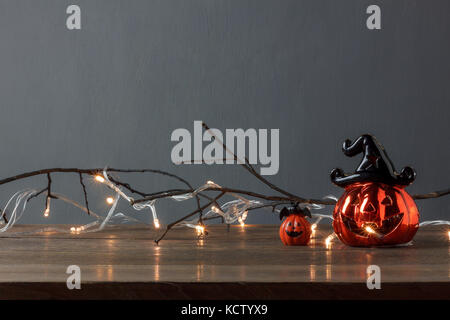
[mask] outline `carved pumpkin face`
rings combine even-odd
[[[285,245],[307,245],[310,239],[311,233],[311,226],[304,216],[300,214],[290,214],[283,222],[280,228],[279,232],[280,238]]]
[[[373,246],[392,245],[406,243],[412,240],[418,228],[419,218],[419,213],[414,201],[411,197],[403,188],[396,186],[391,186],[380,183],[368,182],[370,183],[357,183],[346,186],[346,190],[335,206],[333,217],[334,217],[333,226],[335,232],[341,241],[350,246]]]

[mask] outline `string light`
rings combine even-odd
[[[95,175],[95,180],[101,183],[105,182],[105,180],[103,176],[99,175]]]
[[[80,232],[85,230],[85,227],[83,226],[79,227],[71,227],[70,229],[71,233],[74,233],[79,234]]]
[[[323,215],[315,214],[312,216],[316,216],[318,217],[316,221],[311,225],[311,235],[312,237],[315,236],[316,230],[317,232],[319,222],[324,218],[328,218],[332,220],[333,220],[332,216]]]
[[[450,221],[440,220],[434,220],[432,221],[424,221],[419,224],[419,228],[420,227],[431,225],[450,225]],[[450,242],[450,229],[448,232],[447,230],[448,239]]]
[[[248,213],[248,212],[249,211],[245,210],[242,215],[243,216],[238,217],[238,222],[239,222],[241,227],[244,227],[245,225],[245,221],[247,217]]]
[[[46,207],[44,211],[44,217],[47,217],[45,218],[49,217],[50,211],[50,197],[47,197],[46,202]]]
[[[107,196],[106,201],[108,204],[113,204],[114,200],[113,197],[108,197]]]
[[[158,229],[160,228],[160,224],[158,219],[154,219],[154,226],[157,230]]]
[[[197,235],[200,236],[204,235],[205,229],[205,227],[201,225],[198,225],[194,228],[196,228]]]

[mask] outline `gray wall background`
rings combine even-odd
[[[193,120],[202,120],[216,128],[280,128],[280,172],[271,181],[301,196],[320,197],[331,193],[339,196],[343,191],[329,183],[329,171],[337,166],[351,172],[360,160],[346,158],[340,151],[342,140],[368,132],[376,135],[386,148],[398,169],[406,165],[412,165],[418,173],[417,181],[407,189],[412,193],[421,193],[449,187],[450,23],[450,1],[347,1],[319,0],[311,1],[180,0],[14,1],[0,1],[0,132],[1,140],[0,177],[7,177],[21,172],[50,167],[93,167],[156,168],[172,171],[199,185],[211,178],[219,184],[269,193],[268,189],[238,166],[174,166],[170,160],[170,133],[177,128],[192,128]],[[64,204],[52,202],[51,219],[42,218],[43,198],[32,201],[22,223],[80,223],[90,221],[83,213]],[[448,197],[418,202],[423,220],[449,218],[450,202]],[[149,192],[180,186],[163,176],[131,176],[129,180]],[[54,175],[54,190],[81,201],[81,192],[76,175]],[[192,209],[194,203],[174,203],[166,201],[157,204],[162,222],[169,222]],[[12,193],[24,187],[42,188],[46,184],[45,176],[0,186],[0,198],[2,206]],[[369,4],[379,4],[382,10],[382,31],[367,31],[365,10]],[[109,193],[96,183],[88,182],[92,209],[102,213],[108,208],[103,199]],[[66,9],[69,4],[78,4],[82,11],[82,31],[66,30]],[[249,223],[277,223],[277,217],[263,210],[250,216]],[[137,212],[133,215],[149,222],[149,212]],[[122,204],[121,209],[132,212]]]

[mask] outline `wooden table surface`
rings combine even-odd
[[[336,239],[328,249],[324,246],[324,238],[332,232],[328,225],[320,225],[308,247],[284,246],[278,238],[278,226],[264,225],[231,226],[229,230],[224,225],[208,226],[209,234],[206,239],[197,239],[194,229],[175,229],[157,246],[153,241],[157,235],[153,229],[140,226],[114,226],[97,233],[75,234],[65,234],[49,232],[31,235],[14,235],[10,233],[26,232],[42,226],[17,226],[6,233],[0,234],[0,298],[139,298],[162,299],[208,298],[213,299],[232,298],[297,298],[301,299],[338,298],[450,298],[450,243],[447,232],[447,227],[429,226],[420,229],[410,246],[390,248],[354,248],[345,246]],[[66,286],[66,270],[69,265],[78,265],[81,269],[81,290],[68,290]],[[368,265],[378,265],[381,269],[382,290],[368,290],[366,284]]]

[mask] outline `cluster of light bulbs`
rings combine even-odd
[[[195,228],[198,236],[202,236],[205,235],[205,227],[202,225],[197,225]]]
[[[82,226],[80,227],[71,227],[70,229],[71,233],[80,233],[80,232],[85,230],[86,229]]]

